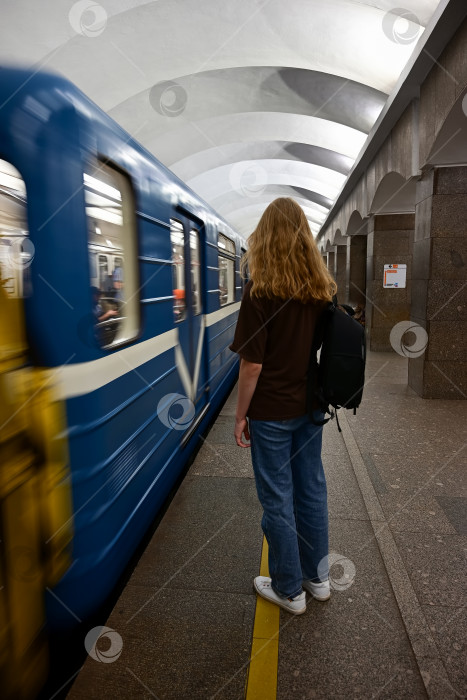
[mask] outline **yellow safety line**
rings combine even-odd
[[[278,652],[280,608],[257,595],[252,644],[248,676],[246,682],[245,696],[246,700],[276,700],[277,691]],[[260,570],[260,575],[269,577],[268,562],[268,548],[267,541],[263,537],[263,543]]]

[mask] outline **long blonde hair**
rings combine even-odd
[[[314,239],[304,212],[293,199],[280,197],[273,201],[265,210],[256,228],[248,240],[248,249],[242,258],[241,267],[243,275],[247,271],[252,283],[251,296],[286,299],[292,298],[305,303],[315,300],[331,301],[337,290],[336,283],[325,265]]]

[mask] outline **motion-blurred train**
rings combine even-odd
[[[0,683],[6,696],[32,697],[42,682],[46,667],[46,642],[41,636],[44,626],[62,629],[88,617],[105,600],[190,457],[200,437],[235,381],[239,365],[230,349],[243,286],[239,268],[243,240],[214,211],[68,81],[56,76],[6,68],[0,70]]]

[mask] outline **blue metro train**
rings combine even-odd
[[[23,512],[31,507],[30,495],[10,510],[8,501],[16,487],[6,484],[1,499],[7,581],[8,565],[31,572],[47,559],[55,575],[43,577],[47,619],[52,626],[68,626],[90,615],[105,600],[189,458],[199,438],[234,383],[238,369],[236,356],[229,351],[243,288],[239,267],[243,241],[212,209],[67,80],[53,75],[5,68],[0,71],[0,247],[1,295],[0,352],[17,343],[16,363],[0,366],[0,377],[25,372],[29,380],[2,384],[9,387],[3,398],[12,405],[7,423],[25,413],[17,432],[30,440],[30,467],[35,479],[47,462],[50,470],[36,481],[39,512],[30,517],[45,534],[29,533],[41,543],[36,557],[33,544],[13,539]],[[4,449],[2,470],[8,475],[7,439],[0,426],[0,450]],[[25,572],[11,575],[27,585]],[[64,484],[71,482],[71,498]]]

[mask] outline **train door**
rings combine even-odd
[[[0,160],[0,685],[2,698],[35,698],[47,675],[48,654],[45,633],[45,590],[56,585],[71,564],[72,507],[65,433],[64,407],[54,400],[50,376],[47,371],[29,365],[23,305],[25,297],[33,293],[29,273],[34,257],[34,248],[27,229],[27,209],[26,188],[19,172],[6,161]]]
[[[203,305],[203,280],[202,267],[204,226],[185,214],[177,213],[176,218],[171,219],[171,235],[173,270],[174,315],[178,336],[178,343],[176,349],[176,360],[177,368],[186,395],[192,403],[191,410],[194,411],[189,432],[184,438],[187,439],[207,410],[209,400],[205,357],[206,353],[205,336],[205,319]]]

